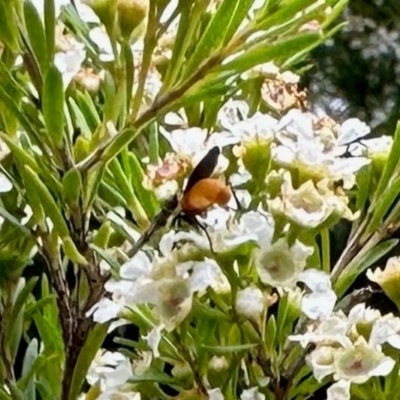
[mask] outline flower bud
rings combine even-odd
[[[243,290],[241,290],[237,293],[236,300],[236,309],[238,314],[250,319],[257,321],[261,315],[265,308],[266,304],[266,300],[261,290],[255,287],[248,287]]]
[[[212,370],[216,372],[222,372],[226,370],[229,366],[229,364],[225,356],[214,356],[210,359],[209,363],[209,367],[211,371]]]
[[[92,8],[95,13],[99,18],[100,20],[105,26],[108,32],[109,33],[113,31],[114,24],[116,15],[116,0],[82,0],[82,3],[87,4],[91,8]]]
[[[399,290],[400,276],[400,257],[391,257],[388,261],[384,270],[377,268],[373,273],[370,268],[367,272],[367,276],[370,280],[379,284],[385,293],[396,305],[400,311],[400,294]]]
[[[138,27],[144,20],[148,14],[149,8],[149,0],[117,0],[117,17],[121,35],[125,39],[129,39],[134,29]]]
[[[96,94],[99,90],[100,85],[104,78],[104,70],[99,73],[95,73],[92,68],[81,68],[77,74],[73,79],[79,88],[85,89],[92,94]]]
[[[253,178],[258,184],[262,184],[264,182],[268,169],[270,161],[271,155],[271,141],[267,139],[262,138],[262,139],[257,138],[251,141],[246,141],[243,145],[242,159],[245,167],[249,171]]]

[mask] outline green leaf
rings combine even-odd
[[[47,307],[53,305],[55,300],[57,299],[57,295],[48,295],[50,296],[43,297],[39,300],[30,304],[26,309],[24,315],[25,320],[27,320],[31,319],[36,312],[40,312],[43,308],[43,310]]]
[[[382,223],[383,219],[397,197],[400,190],[400,176],[393,182],[392,182],[382,194],[380,198],[377,202],[374,210],[372,214],[372,218],[365,231],[367,235],[376,231]]]
[[[264,42],[253,46],[244,53],[230,62],[215,69],[214,72],[230,71],[236,74],[247,70],[257,65],[271,61],[273,61],[278,65],[286,60],[293,55],[298,53],[299,49],[309,48],[318,44],[322,37],[316,33],[302,33],[291,37],[274,42],[271,46],[267,46]]]
[[[55,5],[55,0],[44,0],[44,10],[45,30],[47,50],[47,56],[49,61],[52,62],[54,58],[55,48],[55,32],[56,28]]]
[[[87,92],[83,93],[83,92],[76,90],[76,101],[83,115],[91,133],[95,132],[99,127],[101,125],[101,121],[95,105],[89,93]]]
[[[390,239],[377,245],[365,254],[355,263],[350,263],[342,273],[339,277],[337,281],[334,285],[334,289],[338,296],[338,297],[342,296],[360,274],[373,264],[384,256],[399,243],[399,239]]]
[[[287,314],[288,314],[289,305],[289,301],[287,296],[284,296],[280,298],[279,302],[276,329],[276,338],[279,344],[280,343],[287,338],[282,338],[282,333],[285,327]]]
[[[21,174],[25,190],[26,199],[30,206],[32,210],[33,216],[32,220],[40,226],[45,227],[45,218],[46,216],[43,207],[41,199],[36,190],[34,183],[30,178],[24,169],[22,169]]]
[[[72,168],[67,171],[62,180],[63,190],[63,197],[66,203],[72,208],[76,208],[79,206],[79,202],[82,191],[82,181],[80,172],[76,168]]]
[[[11,396],[10,396],[4,392],[3,388],[0,388],[0,400],[13,400]]]
[[[155,165],[157,165],[159,161],[159,142],[158,131],[158,127],[156,122],[155,122],[149,125],[149,146],[150,164]]]
[[[296,22],[296,15],[303,13],[305,9],[315,3],[315,0],[290,0],[290,4],[283,2],[277,10],[269,15],[265,16],[255,24],[258,30],[265,31],[271,28],[275,28],[279,26],[279,25]]]
[[[51,391],[51,397],[47,397],[47,399],[56,399],[60,398],[61,388],[63,377],[63,369],[65,361],[63,339],[58,325],[54,325],[53,322],[44,317],[39,312],[34,315],[33,319],[38,330],[41,339],[44,345],[44,349],[41,354],[48,360],[42,367],[40,373],[38,373],[38,379],[42,381],[46,388],[47,392]]]
[[[94,328],[90,332],[80,353],[73,373],[70,389],[69,396],[69,400],[74,400],[78,397],[81,392],[81,388],[86,376],[88,369],[98,350],[102,344],[107,334],[109,324],[96,324]]]
[[[76,125],[80,128],[82,134],[85,139],[90,140],[92,137],[92,132],[86,120],[85,116],[78,106],[75,101],[71,96],[68,100],[69,103],[75,116],[75,121]]]
[[[226,45],[234,35],[244,19],[247,15],[247,14],[254,2],[254,0],[238,0],[237,3],[236,8],[233,12],[233,15],[224,39],[224,45]]]
[[[91,248],[97,252],[103,260],[104,260],[109,264],[113,271],[118,273],[120,269],[120,265],[117,260],[113,257],[105,250],[91,243],[90,248]]]
[[[20,229],[23,234],[28,237],[31,236],[31,232],[25,226],[21,225],[19,221],[6,210],[2,207],[0,205],[0,216],[6,220],[19,229]]]
[[[266,349],[269,355],[273,354],[275,346],[275,343],[277,331],[277,325],[275,317],[273,315],[269,317],[265,333],[265,343]]]
[[[217,11],[213,16],[199,42],[196,46],[193,53],[186,64],[183,77],[186,78],[196,69],[204,63],[213,52],[219,49],[223,46],[232,18],[236,11],[239,1],[237,0],[223,0],[222,4],[220,4]]]
[[[38,12],[36,8],[30,0],[25,0],[23,4],[24,4],[24,10],[25,24],[28,32],[30,44],[34,55],[40,68],[40,70],[43,76],[46,74],[48,66],[48,57],[46,37],[44,28],[40,17]]]
[[[45,211],[47,215],[52,221],[54,225],[54,228],[58,233],[62,239],[69,236],[69,231],[66,223],[56,202],[51,194],[35,172],[28,166],[25,166],[25,170],[28,177],[31,181],[32,185],[35,189],[37,194],[41,201],[42,206]]]
[[[162,372],[156,371],[152,371],[143,373],[143,374],[138,375],[134,375],[127,381],[130,383],[150,382],[154,382],[160,384],[172,384],[176,383],[175,379],[174,379],[168,375]]]
[[[379,181],[378,186],[375,192],[369,208],[369,212],[373,212],[383,193],[390,185],[389,183],[390,179],[393,179],[392,176],[396,170],[396,177],[398,177],[400,173],[400,161],[399,157],[400,151],[400,122],[398,122],[394,136],[394,141],[392,145],[390,153],[385,165],[381,178]]]
[[[116,114],[116,104],[117,102],[116,97],[116,93],[117,89],[113,78],[110,72],[106,69],[105,74],[104,81],[102,86],[103,88],[105,101],[103,115],[103,121],[111,121],[115,122]]]
[[[256,343],[249,343],[247,344],[236,345],[224,346],[213,346],[201,345],[200,347],[211,352],[215,354],[224,354],[235,353],[243,351],[246,351],[256,347],[260,345]]]
[[[371,192],[370,188],[371,184],[371,178],[372,170],[370,164],[359,171],[356,176],[357,185],[356,202],[355,206],[357,210],[363,210],[367,201],[369,198]]]
[[[132,51],[131,47],[128,43],[123,46],[123,57],[125,70],[126,82],[126,109],[128,113],[132,98],[133,87],[135,71],[134,70],[134,60]]]
[[[90,208],[94,200],[97,195],[99,187],[100,187],[105,170],[105,166],[101,164],[100,168],[89,170],[90,171],[83,176],[84,199],[83,204],[84,212],[87,212]]]
[[[20,336],[22,332],[22,328],[24,309],[27,302],[28,298],[32,291],[38,280],[38,277],[33,277],[28,281],[18,295],[12,309],[10,316],[10,321],[12,321],[7,328],[5,334],[5,342],[6,348],[13,348],[16,350],[12,354],[13,359],[14,359],[19,346]],[[21,332],[18,331],[21,329]]]
[[[115,180],[115,184],[119,189],[123,195],[126,200],[128,207],[132,213],[135,219],[139,226],[143,227],[147,227],[149,223],[147,215],[143,207],[138,198],[134,192],[132,186],[128,180],[125,173],[122,168],[120,163],[118,159],[114,158],[109,164],[109,168],[112,173]]]
[[[135,193],[143,207],[146,213],[150,218],[154,217],[158,210],[158,202],[155,197],[154,193],[148,190],[143,187],[143,181],[145,174],[141,166],[139,161],[134,153],[130,152],[127,155],[130,164],[131,172],[131,180]]]
[[[40,172],[40,168],[37,164],[34,158],[25,150],[20,146],[11,138],[6,134],[2,132],[0,132],[0,138],[5,142],[12,152],[14,156],[18,159],[22,166],[23,165],[27,165],[31,168],[36,172]]]
[[[18,32],[17,23],[16,19],[14,15],[14,7],[11,5],[9,0],[0,0],[0,41],[4,43],[12,52],[16,53],[19,47],[18,44]]]
[[[61,147],[64,135],[64,94],[62,76],[56,67],[53,64],[48,71],[44,82],[43,95],[43,104],[42,106],[44,119],[46,124],[47,130],[54,144],[59,148]]]
[[[321,28],[323,30],[336,20],[342,13],[343,11],[346,7],[349,1],[350,0],[339,0],[332,8],[332,10],[327,16],[324,22],[322,23]]]
[[[35,400],[36,396],[34,378],[34,374],[35,370],[33,367],[38,355],[38,343],[37,339],[32,339],[28,346],[24,357],[22,371],[22,377],[17,384],[20,389],[24,391],[25,399],[28,400]]]

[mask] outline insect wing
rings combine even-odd
[[[184,193],[185,194],[199,181],[210,177],[216,167],[218,162],[218,158],[220,154],[220,149],[216,146],[209,151],[194,169],[191,174],[188,180],[187,184],[185,188]]]

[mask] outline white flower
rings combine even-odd
[[[348,321],[342,312],[338,312],[327,319],[316,323],[315,322],[307,327],[307,332],[304,334],[288,336],[290,341],[299,341],[303,348],[307,347],[309,343],[331,345],[339,344],[343,347],[349,347],[352,343],[349,337],[347,337],[348,329]]]
[[[116,352],[110,352],[102,350],[99,350],[91,364],[86,378],[89,384],[93,385],[100,381],[100,387],[102,391],[112,388],[116,388],[121,385],[127,382],[127,381],[132,375],[132,367],[128,358],[123,354]]]
[[[206,220],[214,226],[207,228],[211,240],[214,252],[219,253],[227,253],[234,250],[244,244],[250,241],[256,241],[257,237],[245,224],[246,217],[238,223],[233,222],[228,225],[227,219],[228,215],[224,211],[219,208],[216,208],[214,213],[211,214]],[[205,236],[192,232],[180,232],[176,234],[174,241],[184,240],[188,240],[196,244],[196,246],[205,250],[209,250],[210,245],[209,242]]]
[[[5,193],[11,191],[13,186],[11,182],[4,173],[0,172],[0,193]]]
[[[371,325],[381,317],[381,313],[377,310],[367,307],[365,303],[361,303],[354,306],[350,311],[348,317],[349,325],[351,326],[356,325],[360,323],[363,325]]]
[[[266,300],[262,291],[256,287],[248,287],[244,289],[237,292],[235,306],[236,310],[238,314],[250,319],[253,319],[257,321],[265,309],[266,304]]]
[[[343,122],[339,130],[338,137],[338,145],[341,146],[346,145],[353,142],[370,133],[370,128],[363,122],[356,118],[352,118]]]
[[[311,319],[326,319],[330,317],[336,303],[337,297],[331,286],[329,275],[322,271],[314,269],[307,269],[299,274],[298,281],[304,282],[311,291],[312,293],[304,295],[302,299],[301,306],[302,311]]]
[[[160,355],[158,348],[160,342],[162,338],[161,334],[164,328],[164,324],[162,324],[155,327],[149,332],[147,336],[143,336],[143,339],[147,342],[153,353],[154,357],[154,358],[158,358]]]
[[[217,116],[217,122],[225,129],[229,131],[238,123],[243,120],[247,119],[249,112],[249,105],[245,102],[241,100],[234,100],[230,98],[220,109]]]
[[[397,349],[400,349],[400,319],[390,314],[380,318],[374,322],[370,335],[368,343],[373,346],[377,346],[386,343]]]
[[[170,132],[160,127],[160,131],[164,137],[168,140],[172,148],[176,153],[191,156],[196,152],[203,147],[207,137],[207,131],[208,130],[196,127],[185,129],[180,129],[174,130]]]
[[[152,264],[147,255],[143,251],[139,251],[136,255],[127,262],[122,265],[120,269],[120,277],[127,280],[136,280],[142,278],[149,278],[152,270]]]
[[[274,134],[277,122],[274,118],[267,114],[263,114],[257,111],[253,116],[237,122],[228,129],[233,134],[236,139],[236,143],[242,142],[243,143],[258,141],[267,143],[271,143],[274,138]],[[238,157],[241,154],[241,150],[238,148],[233,150]],[[231,139],[232,144],[235,142]]]
[[[156,312],[162,324],[164,324],[166,332],[170,332],[184,320],[189,313],[192,307],[192,293],[189,281],[182,279],[162,279],[142,289],[146,290],[156,290],[158,298],[155,304],[156,308]]]
[[[207,390],[208,399],[211,400],[224,400],[224,397],[222,393],[220,388],[213,388],[215,389],[211,389]]]
[[[86,55],[85,46],[74,39],[70,39],[70,48],[65,52],[57,52],[54,57],[54,63],[55,65],[62,75],[64,90],[67,88],[73,78],[79,71],[81,67],[82,63],[85,59]]]
[[[100,60],[104,62],[109,62],[114,60],[113,50],[110,39],[105,30],[101,27],[95,27],[89,31],[89,36],[92,41],[97,45],[100,51]]]
[[[299,273],[305,268],[307,259],[314,251],[313,247],[306,246],[296,239],[293,245],[290,248],[285,238],[281,238],[268,247],[260,249],[258,252],[255,260],[257,271],[261,281],[265,284],[275,287],[293,286],[298,279]]]
[[[283,166],[299,169],[305,177],[320,179],[325,178],[335,182],[343,178],[345,188],[351,188],[355,181],[354,174],[364,166],[370,163],[370,160],[364,157],[343,158],[337,157],[347,150],[340,143],[349,143],[348,140],[354,140],[366,134],[367,127],[358,120],[347,120],[339,129],[339,134],[335,136],[336,127],[319,127],[318,123],[322,120],[310,113],[303,113],[297,109],[292,109],[280,120],[276,127],[276,136],[281,144],[272,150],[273,157],[277,163]]]
[[[124,308],[123,305],[117,303],[107,298],[103,298],[98,301],[86,314],[87,317],[93,315],[93,321],[100,323],[104,323],[118,317]]]
[[[355,344],[349,348],[344,348],[336,351],[334,356],[335,360],[335,379],[339,380],[340,379],[348,380],[355,383],[365,383],[370,377],[377,376],[387,376],[392,370],[396,362],[392,358],[385,356],[382,352],[367,344],[363,337],[359,337]]]
[[[220,133],[213,134],[207,140],[207,130],[197,127],[192,127],[185,129],[177,129],[170,132],[160,126],[160,132],[168,141],[175,152],[182,157],[189,157],[194,168],[214,146],[222,148],[232,143],[228,140],[226,140],[224,134]],[[230,162],[220,153],[216,169],[221,173],[226,170]]]
[[[216,262],[214,260],[206,258],[205,261],[199,262],[194,262],[193,271],[190,277],[190,284],[192,292],[199,292],[199,296],[209,287],[213,288],[218,293],[220,288],[226,288],[230,289],[229,283],[227,279]]]
[[[277,67],[272,61],[266,63],[257,65],[249,70],[241,74],[241,78],[245,80],[251,79],[254,78],[261,76],[267,77],[271,77],[275,76],[280,73],[279,72],[279,67]],[[254,35],[248,38],[248,40],[252,39],[256,39]]]
[[[332,347],[326,346],[322,346],[311,352],[306,358],[307,363],[310,365],[313,371],[313,374],[317,381],[320,382],[327,376],[332,374],[335,372],[334,363],[334,359],[335,349]]]
[[[393,136],[381,136],[381,137],[363,140],[357,143],[350,144],[349,149],[350,154],[358,157],[362,156],[366,156],[370,158],[375,158],[381,156],[388,156],[392,147],[393,143]]]
[[[333,214],[351,220],[356,218],[359,214],[353,214],[346,204],[348,200],[345,196],[340,197],[326,187],[327,181],[320,181],[316,187],[313,182],[309,180],[301,185],[298,189],[294,189],[292,185],[292,178],[290,172],[283,172],[283,182],[281,188],[281,195],[268,202],[269,208],[272,214],[284,215],[291,221],[300,226],[308,228],[316,228],[324,222]]]
[[[240,400],[265,400],[266,398],[264,394],[260,393],[259,392],[258,387],[254,387],[250,389],[248,389],[243,391],[240,397]]]
[[[351,400],[350,394],[350,390],[351,382],[343,380],[339,380],[339,381],[331,385],[327,390],[327,400]]]
[[[144,252],[140,251],[130,260],[121,266],[120,272],[121,280],[110,279],[105,285],[106,292],[112,293],[112,300],[107,298],[103,298],[88,311],[87,316],[93,315],[94,321],[102,323],[121,316],[126,306],[132,306],[136,304],[147,302],[157,302],[158,296],[152,291],[145,292],[143,288],[151,282],[152,264]]]

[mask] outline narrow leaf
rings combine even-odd
[[[44,0],[44,8],[45,30],[48,61],[52,62],[54,58],[55,48],[55,31],[56,27],[55,8],[55,0]]]
[[[44,118],[48,132],[54,144],[59,148],[61,147],[63,141],[64,131],[64,98],[63,83],[61,74],[54,65],[49,68],[44,82],[43,95],[43,106],[42,104]]]
[[[69,400],[74,400],[79,397],[79,395],[81,392],[81,388],[87,374],[88,369],[98,350],[102,344],[107,334],[109,324],[97,324],[91,331],[88,336],[84,345],[80,353],[73,373],[72,380],[70,388],[69,396]]]
[[[370,251],[365,254],[356,264],[350,264],[343,272],[339,277],[334,287],[335,291],[339,297],[342,296],[355,280],[357,277],[369,267],[379,260],[398,244],[399,239],[391,239],[384,242],[380,243],[376,246]]]
[[[65,201],[71,208],[75,208],[79,206],[79,201],[82,191],[82,181],[80,173],[76,168],[70,168],[64,176],[62,180],[63,190],[63,196]]]
[[[29,0],[24,0],[24,10],[25,24],[28,32],[30,44],[34,55],[40,68],[40,70],[43,76],[46,74],[48,65],[47,48],[45,32],[42,21],[36,8],[33,3]]]
[[[219,6],[217,11],[213,16],[199,42],[196,46],[194,51],[185,67],[184,79],[186,78],[208,58],[212,53],[212,52],[221,48],[225,40],[226,35],[228,32],[228,28],[231,23],[232,17],[236,11],[238,0],[224,0]]]
[[[222,354],[233,353],[250,350],[251,349],[256,347],[260,345],[256,343],[250,343],[248,344],[235,345],[225,346],[213,346],[201,345],[201,349],[202,348],[216,354]]]
[[[44,209],[46,213],[52,221],[54,225],[54,228],[59,234],[62,239],[69,236],[69,231],[65,221],[58,206],[53,197],[46,187],[40,179],[38,175],[29,167],[25,166],[26,173],[31,180],[32,184],[36,189],[37,193],[41,200]]]

